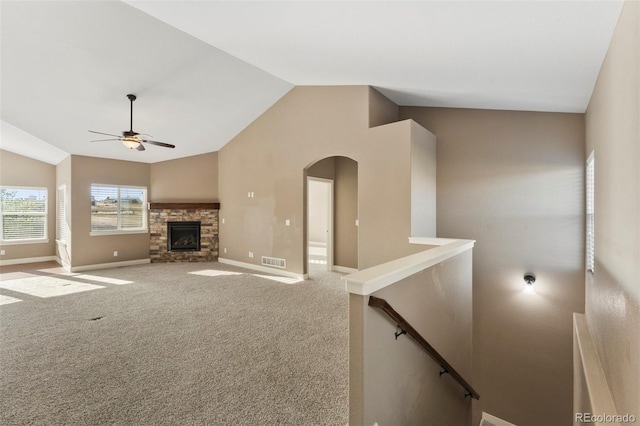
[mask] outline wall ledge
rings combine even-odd
[[[585,314],[573,313],[574,333],[574,338],[577,344],[578,355],[581,360],[581,366],[583,371],[590,404],[591,404],[591,412],[594,416],[603,415],[616,416],[617,412],[597,352],[588,325]],[[618,421],[605,423],[613,425],[621,425]],[[598,425],[605,424],[597,422]],[[576,390],[574,387],[574,395]]]
[[[476,240],[451,240],[452,242],[414,254],[369,268],[347,276],[343,278],[346,284],[346,288],[348,292],[360,295],[369,295],[381,289],[410,276],[473,248]]]

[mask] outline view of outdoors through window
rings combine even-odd
[[[1,208],[2,216],[2,240],[6,241],[19,240],[25,240],[46,239],[47,235],[47,188],[15,188],[3,187],[0,191]]]
[[[146,188],[92,185],[91,190],[91,231],[116,231],[139,230],[146,228]]]

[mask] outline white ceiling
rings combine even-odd
[[[218,150],[295,85],[371,84],[400,105],[410,105],[571,112],[584,112],[621,9],[622,1],[316,1],[279,2],[210,1],[12,2],[2,1],[2,148],[35,157],[38,148],[4,130],[16,127],[58,148],[58,157],[68,153],[151,163]],[[152,134],[154,139],[176,144],[176,150],[150,146],[143,152],[127,150],[118,142],[92,142],[88,129],[118,134],[129,127],[128,93],[135,93],[134,130]],[[54,165],[61,159],[50,153],[43,154]]]

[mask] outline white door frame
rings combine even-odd
[[[307,234],[306,244],[308,253],[309,241],[309,230],[310,226],[309,221],[309,181],[314,181],[328,184],[328,192],[327,207],[328,211],[327,218],[327,270],[331,271],[334,265],[333,248],[333,233],[334,211],[333,200],[334,184],[334,180],[325,178],[311,177],[307,176],[307,181]],[[309,255],[307,252],[307,265],[309,261]]]

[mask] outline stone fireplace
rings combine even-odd
[[[218,225],[219,203],[157,203],[151,202],[149,206],[150,258],[152,263],[169,262],[195,262],[216,261],[218,257],[218,242],[219,230]]]

